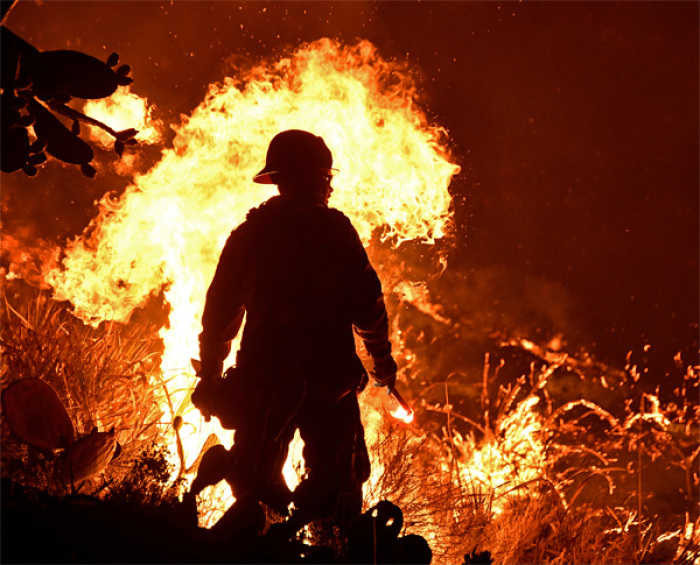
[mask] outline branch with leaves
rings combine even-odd
[[[1,77],[2,139],[0,169],[4,172],[22,171],[29,176],[37,175],[37,167],[48,160],[46,154],[64,162],[78,165],[86,176],[92,178],[97,173],[90,163],[94,156],[93,148],[80,137],[80,123],[84,122],[102,129],[115,138],[115,150],[120,157],[126,145],[135,145],[137,130],[132,128],[117,132],[107,125],[68,106],[72,98],[98,99],[110,96],[121,86],[129,85],[134,81],[130,76],[131,68],[127,65],[118,66],[119,58],[118,53],[112,53],[105,62],[81,52],[69,50],[40,51],[2,25],[2,58]],[[71,128],[65,126],[53,113],[73,119]]]

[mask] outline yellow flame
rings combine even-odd
[[[224,514],[235,502],[235,498],[229,486],[225,481],[221,481],[219,484],[207,486],[196,498],[198,514],[198,523],[199,527],[210,527],[218,522]]]
[[[116,131],[120,131],[132,128],[139,130],[135,139],[141,143],[153,144],[162,140],[162,122],[153,117],[154,107],[148,103],[147,99],[132,93],[129,86],[120,86],[111,96],[106,98],[86,101],[83,110],[85,114],[104,123]],[[114,143],[114,138],[103,130],[95,126],[89,126],[91,139],[105,147],[112,147]]]
[[[289,451],[287,459],[283,468],[283,476],[288,487],[293,492],[300,483],[306,472],[305,463],[302,454],[304,442],[297,428],[289,447]]]
[[[520,486],[543,476],[546,463],[542,425],[542,420],[531,408],[540,401],[538,397],[533,395],[520,402],[515,409],[500,422],[497,430],[481,444],[477,445],[473,437],[464,438],[455,433],[455,444],[463,454],[459,462],[465,479],[475,493],[481,492],[490,501],[491,511],[496,515],[500,514],[508,502],[507,497],[500,496]]]
[[[205,100],[176,130],[173,149],[165,150],[161,161],[145,174],[138,176],[117,201],[105,195],[100,204],[100,213],[83,235],[68,244],[62,269],[53,269],[45,275],[59,300],[70,300],[78,316],[94,326],[106,320],[127,322],[134,310],[162,291],[171,308],[168,326],[160,330],[165,349],[161,364],[170,402],[163,404],[165,414],[183,416],[189,436],[183,438],[186,466],[192,463],[212,430],[225,442],[226,433],[214,423],[206,425],[189,403],[189,393],[195,382],[188,360],[198,355],[197,338],[204,298],[228,232],[243,220],[247,211],[274,194],[274,188],[252,184],[251,177],[262,167],[268,143],[278,131],[293,128],[306,129],[324,137],[334,155],[334,164],[341,172],[335,179],[331,205],[347,213],[366,245],[375,229],[382,228],[385,239],[433,241],[444,235],[451,218],[448,184],[460,168],[451,162],[445,143],[445,131],[429,124],[415,103],[415,86],[401,65],[383,60],[367,40],[348,48],[325,38],[305,46],[274,64],[257,66],[239,79],[227,78],[220,84],[211,85]],[[121,101],[107,106],[115,112],[122,107]]]

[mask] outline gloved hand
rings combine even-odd
[[[374,366],[370,372],[374,381],[373,386],[376,387],[387,387],[387,394],[389,394],[393,391],[396,381],[398,368],[396,363],[391,354],[385,356],[380,358],[374,359]]]
[[[219,377],[211,377],[200,380],[191,396],[191,400],[195,407],[200,411],[206,422],[210,421],[212,415],[216,415],[215,405],[218,398],[220,387],[224,380]]]

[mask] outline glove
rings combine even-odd
[[[217,378],[221,378],[223,369],[223,364],[217,361],[205,362],[195,358],[191,359],[191,364],[195,371],[196,376],[200,378],[204,381],[211,380],[216,380]]]
[[[206,422],[210,421],[212,416],[216,411],[215,407],[219,396],[220,385],[223,383],[223,379],[217,377],[215,378],[202,379],[197,385],[191,396],[191,400],[195,407],[200,411]]]
[[[387,387],[387,394],[390,394],[393,390],[396,382],[398,366],[390,353],[382,358],[373,359],[374,363],[374,368],[370,371],[374,381],[373,386],[376,387]]]

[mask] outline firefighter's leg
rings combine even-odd
[[[198,468],[197,475],[192,484],[189,491],[192,496],[199,494],[206,487],[217,484],[221,481],[225,479],[230,472],[232,464],[231,453],[220,443],[209,448],[203,455]]]
[[[307,522],[331,518],[339,525],[346,523],[361,512],[362,500],[362,483],[369,477],[369,464],[356,394],[348,394],[336,403],[308,403],[304,408],[300,420],[300,434],[305,443],[303,454],[309,477],[298,486],[293,495],[294,503]]]
[[[295,415],[301,405],[305,387],[304,380],[297,375],[282,371],[278,372],[259,371],[248,368],[239,368],[227,377],[227,401],[221,404],[218,416],[228,429],[235,429],[234,444],[231,449],[231,469],[226,478],[236,497],[251,496],[284,513],[291,499],[290,491],[280,479],[282,470],[287,454],[287,447],[295,429]]]
[[[261,462],[259,466],[260,478],[256,486],[255,492],[256,498],[280,514],[287,515],[289,505],[292,501],[292,494],[284,479],[282,471],[287,458],[290,442],[293,436],[293,429],[283,429],[279,436],[261,455]]]
[[[235,430],[234,443],[230,451],[232,464],[226,479],[229,483],[236,498],[251,496],[259,499],[259,494],[270,479],[275,470],[277,461],[283,448],[281,438],[275,434],[271,435],[265,418],[258,414],[243,423]]]
[[[287,507],[291,501],[291,492],[282,479],[282,469],[287,457],[288,447],[295,429],[290,415],[272,395],[264,407],[250,415],[236,430],[232,447],[233,465],[227,480],[231,486],[235,496],[251,496],[283,514],[287,513]]]

